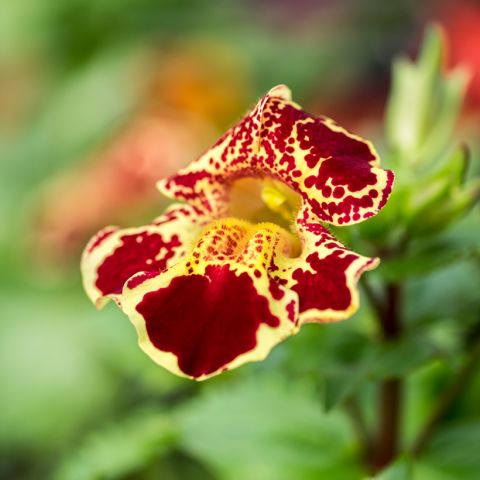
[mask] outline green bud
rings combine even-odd
[[[409,168],[427,162],[434,162],[448,147],[463,99],[468,78],[467,72],[462,69],[456,69],[447,74],[442,71],[444,49],[443,32],[439,26],[431,26],[427,31],[419,57],[416,63],[402,57],[394,63],[393,70],[392,89],[387,107],[386,120],[386,137],[392,151],[392,157],[400,167]]]
[[[434,234],[446,229],[449,225],[463,217],[480,198],[480,178],[477,178],[461,187],[457,187],[450,191],[448,196],[430,204],[411,219],[409,226],[409,230],[411,234],[424,236]]]
[[[432,209],[441,208],[445,201],[451,196],[453,191],[460,186],[464,182],[466,170],[469,163],[469,152],[466,146],[460,146],[453,153],[446,157],[444,162],[438,166],[435,170],[430,169],[422,174],[418,173],[416,177],[410,179],[408,200],[405,202],[404,207],[407,221],[412,218],[420,217]]]

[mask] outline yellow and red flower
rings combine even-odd
[[[371,144],[345,131],[328,118],[311,116],[291,101],[289,88],[279,85],[266,94],[251,112],[225,134],[203,155],[186,168],[158,184],[159,190],[169,197],[185,203],[176,203],[149,225],[131,229],[106,228],[91,239],[83,254],[82,269],[85,290],[99,308],[110,298],[114,299],[136,327],[141,348],[157,363],[179,375],[202,380],[250,361],[262,360],[276,344],[297,332],[303,323],[339,321],[350,316],[358,309],[357,281],[361,273],[377,266],[378,259],[365,257],[349,250],[336,240],[322,224],[348,225],[360,222],[376,214],[385,204],[393,185],[393,172],[380,169],[378,156]],[[267,214],[258,206],[259,198],[267,208]]]

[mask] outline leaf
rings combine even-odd
[[[327,412],[339,404],[346,400],[357,391],[362,384],[368,377],[368,371],[365,365],[361,365],[355,368],[345,368],[338,370],[335,372],[329,372],[324,378],[324,407]]]
[[[417,323],[426,320],[431,320],[437,322],[441,320],[447,320],[453,322],[456,330],[478,320],[478,313],[480,306],[480,298],[478,294],[478,286],[480,282],[480,272],[475,263],[470,260],[464,259],[451,264],[446,268],[433,272],[428,276],[413,278],[407,285],[406,296],[408,300],[405,304],[405,315],[410,322]]]
[[[432,339],[420,334],[411,333],[407,336],[404,336],[401,340],[384,343],[378,345],[374,348],[371,356],[368,360],[368,366],[369,375],[373,380],[378,380],[386,378],[401,377],[430,362],[443,356],[443,352],[437,347]]]
[[[351,364],[338,365],[334,367],[330,367],[328,372],[324,377],[324,402],[325,410],[330,410],[356,393],[366,381],[376,381],[388,378],[402,377],[429,363],[436,359],[449,356],[437,347],[433,340],[422,336],[410,335],[398,341],[372,345],[357,361]]]
[[[230,480],[256,478],[278,480],[329,478],[331,474],[337,479],[349,480],[361,477],[359,469],[350,456],[351,434],[344,417],[337,413],[323,414],[316,393],[310,385],[296,381],[287,382],[279,379],[263,376],[258,378],[209,389],[204,395],[180,410],[176,417],[182,431],[180,444],[197,458],[203,459],[224,478]]]
[[[423,276],[457,261],[468,253],[456,243],[451,241],[430,241],[421,244],[403,256],[390,259],[384,259],[381,263],[378,269],[378,273],[386,280],[392,282],[398,282],[413,277]]]
[[[94,480],[104,478],[121,478],[142,469],[153,459],[167,453],[175,442],[176,436],[176,430],[173,424],[163,413],[144,411],[138,412],[119,424],[111,426],[90,436],[79,449],[62,461],[54,476],[54,480]]]
[[[409,460],[405,459],[402,459],[397,461],[379,474],[371,478],[371,480],[414,480],[412,466]]]
[[[324,407],[327,412],[340,403],[346,400],[357,391],[368,378],[369,359],[371,355],[372,344],[369,338],[354,332],[345,331],[341,336],[336,336],[329,347],[331,361],[320,368],[324,380],[323,384],[324,388]]]
[[[351,344],[349,357],[342,353],[342,341],[331,343],[331,359],[322,367],[324,403],[324,407],[327,412],[353,395],[362,387],[365,382],[405,376],[437,359],[449,359],[452,353],[439,347],[436,339],[422,331],[413,331],[405,334],[400,340],[383,343],[374,343],[366,337],[351,335],[346,337],[351,339],[344,346]],[[352,342],[356,337],[356,343]]]
[[[437,433],[423,456],[423,461],[427,464],[433,466],[437,470],[458,479],[472,479],[477,478],[480,467],[480,422],[479,420],[461,424],[455,424],[445,428]]]
[[[424,479],[433,480],[470,480],[473,478],[469,476],[465,476],[451,475],[446,473],[439,470],[433,466],[428,464],[421,461],[418,461],[415,466],[415,471],[416,477],[420,480]]]

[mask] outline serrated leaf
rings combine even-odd
[[[310,385],[297,382],[263,377],[207,390],[204,396],[187,405],[178,412],[177,420],[182,430],[182,444],[185,449],[208,463],[227,480],[243,480],[249,478],[260,478],[264,480],[279,480],[328,478],[331,474],[337,479],[349,480],[361,477],[360,471],[350,456],[351,433],[344,417],[337,413],[323,414],[317,393]]]
[[[53,477],[56,480],[94,480],[106,478],[122,478],[144,468],[151,460],[164,454],[174,445],[176,437],[176,429],[170,420],[162,413],[144,411],[136,413],[124,421],[92,434],[79,449],[75,451],[62,461]]]

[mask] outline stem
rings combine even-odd
[[[380,388],[379,400],[380,406],[380,422],[374,462],[375,469],[382,469],[393,461],[396,455],[398,447],[398,440],[400,428],[401,399],[403,386],[400,379],[387,379],[381,383]]]
[[[379,406],[380,412],[379,427],[375,451],[371,460],[372,465],[375,470],[379,470],[383,468],[393,461],[397,453],[399,440],[403,384],[401,378],[391,378],[383,381],[380,386],[379,399]],[[401,312],[401,300],[402,292],[399,284],[388,284],[386,288],[386,300],[384,308],[380,312],[379,319],[382,335],[384,341],[390,341],[398,339],[402,335]]]
[[[446,415],[456,399],[460,394],[468,383],[473,374],[477,371],[477,365],[480,360],[480,341],[477,341],[469,356],[463,365],[459,370],[458,374],[448,389],[446,389],[436,405],[431,415],[413,443],[411,450],[412,456],[418,456],[422,453],[441,419]]]
[[[396,339],[402,334],[402,326],[400,317],[401,293],[400,285],[396,284],[388,284],[386,288],[386,303],[384,311],[380,318],[380,322],[384,339],[388,341]]]

